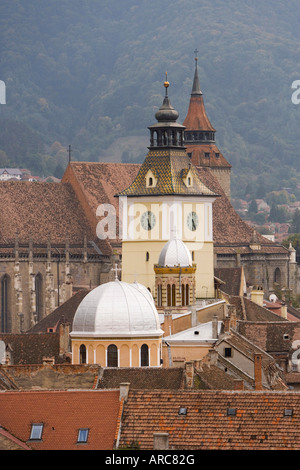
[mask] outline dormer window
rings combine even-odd
[[[205,154],[205,158],[209,159],[210,157],[210,153],[209,152],[205,152],[204,156]]]
[[[183,180],[184,184],[188,187],[192,187],[193,185],[193,176],[190,170],[185,170],[183,173]]]
[[[153,171],[149,169],[146,175],[146,186],[147,188],[151,188],[155,187],[157,183],[157,179]]]

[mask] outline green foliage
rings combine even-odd
[[[47,150],[56,140],[65,148],[71,143],[74,159],[95,161],[100,160],[112,143],[118,139],[134,136],[148,137],[147,126],[155,122],[154,113],[162,102],[164,91],[162,83],[167,70],[170,83],[169,94],[172,104],[180,113],[179,123],[183,121],[187,112],[193,77],[195,46],[199,49],[199,75],[208,115],[217,131],[217,144],[232,166],[232,196],[242,198],[249,193],[249,200],[261,197],[271,191],[291,187],[296,198],[300,197],[295,181],[299,179],[300,161],[298,157],[299,108],[291,102],[291,81],[298,79],[300,38],[299,27],[300,11],[297,1],[219,0],[164,0],[100,0],[53,0],[49,2],[37,0],[2,0],[0,23],[1,59],[1,80],[5,81],[7,89],[7,104],[0,107],[2,123],[17,123],[27,127],[16,131],[10,124],[6,133],[0,132],[0,157],[11,164],[27,166],[35,172],[53,172],[60,161]]]

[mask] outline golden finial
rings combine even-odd
[[[169,87],[169,83],[167,79],[167,71],[166,74],[166,79],[164,83],[165,88],[168,88]]]

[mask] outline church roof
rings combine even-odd
[[[81,193],[80,200],[84,201],[87,213],[89,211],[95,214],[99,203],[105,203],[112,204],[115,208],[118,217],[118,198],[114,197],[116,193],[121,194],[124,189],[134,180],[139,173],[142,165],[136,164],[110,163],[100,163],[72,162],[68,167],[64,176],[63,180],[70,181]],[[219,194],[213,203],[213,233],[215,252],[218,253],[235,254],[237,249],[242,253],[248,253],[252,252],[249,246],[253,237],[253,229],[241,219],[226,196],[219,183],[210,170],[211,168],[197,167],[196,170],[202,183],[214,194]],[[267,239],[258,233],[257,234],[258,240],[262,247],[262,253],[288,253],[288,249]],[[95,228],[97,222],[95,216]]]
[[[87,294],[77,308],[73,321],[73,328],[70,336],[95,336],[106,337],[159,336],[163,334],[159,324],[159,317],[153,301],[148,294],[135,283],[131,284],[116,280],[100,285]]]
[[[175,238],[170,239],[163,247],[158,260],[158,265],[164,267],[172,267],[179,266],[183,267],[192,266],[192,258],[188,248],[182,240]]]
[[[210,122],[205,109],[203,95],[200,88],[197,65],[197,59],[195,59],[195,68],[193,86],[189,106],[187,115],[183,123],[187,130],[203,130],[216,132],[214,128]]]
[[[185,151],[167,150],[150,150],[137,176],[129,187],[119,193],[119,196],[167,195],[195,195],[216,196],[216,194],[212,191],[202,182],[196,169],[191,163],[189,157]],[[155,168],[155,173],[157,177],[157,184],[152,187],[148,187],[146,183],[146,175],[151,168]],[[184,181],[187,171],[191,171],[193,182],[191,187],[187,187]]]
[[[49,183],[12,181],[0,182],[0,244],[11,244],[15,243],[17,232],[20,245],[31,240],[33,244],[47,244],[49,239],[52,245],[65,244],[67,239],[71,245],[77,245],[82,247],[85,236],[96,243],[100,248],[102,253],[109,253],[109,247],[106,241],[97,239],[96,234],[92,229],[83,207],[79,205],[72,185],[68,183]]]

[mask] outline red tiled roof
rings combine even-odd
[[[169,448],[176,450],[194,449],[211,450],[241,450],[300,449],[300,394],[296,392],[209,391],[131,391],[124,407],[120,445],[125,445],[133,441],[137,442],[141,449],[153,449],[153,433],[158,432],[169,433]],[[236,414],[228,416],[226,411],[230,408],[235,410]],[[186,408],[186,415],[179,415],[179,408]],[[292,416],[285,416],[285,410],[292,410]]]
[[[109,390],[93,391],[46,391],[4,392],[0,393],[0,424],[9,432],[35,450],[73,450],[77,449],[88,450],[108,450],[113,449],[118,423],[120,409],[119,390]],[[44,423],[42,441],[29,441],[32,423]],[[77,444],[78,429],[89,428],[88,440],[86,444]]]
[[[201,166],[215,168],[231,168],[231,165],[227,161],[216,145],[215,143],[195,144],[191,144],[187,143],[186,147],[186,151],[192,154],[191,159],[192,163],[196,166]],[[208,152],[209,154],[209,158],[205,157]]]
[[[211,124],[206,112],[204,104],[203,95],[201,94],[195,96],[191,96],[189,104],[188,112],[183,124],[186,128],[186,130],[200,130],[215,131],[214,127]]]

